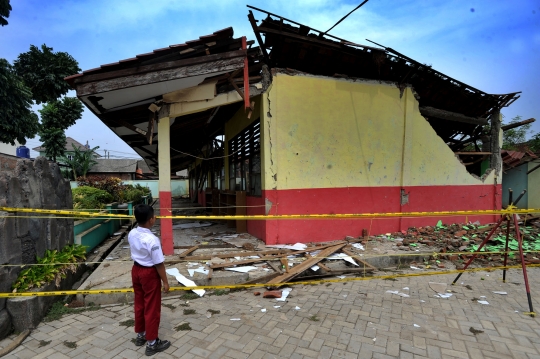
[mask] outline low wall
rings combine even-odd
[[[0,155],[0,159],[3,164],[10,164],[9,168],[3,167],[0,171],[0,207],[51,209],[73,209],[72,198],[69,182],[63,178],[57,164],[48,162],[44,157],[38,157],[34,161],[26,159],[18,159],[15,163],[13,158]],[[65,245],[73,243],[73,219],[56,217],[49,215],[44,218],[36,218],[37,214],[16,213],[10,214],[2,212],[0,218],[0,264],[31,264],[36,263],[36,257],[42,257],[47,249],[61,250]],[[0,267],[0,292],[10,292],[12,284],[16,279],[21,269],[20,267]],[[14,314],[6,310],[6,299],[0,299],[0,340],[11,331]]]

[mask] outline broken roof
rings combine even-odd
[[[135,173],[137,167],[138,159],[97,159],[96,161],[97,163],[92,166],[88,172],[89,173]]]

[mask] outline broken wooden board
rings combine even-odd
[[[262,256],[264,257],[245,259],[247,260],[241,260],[233,262],[219,263],[213,264],[209,267],[213,269],[214,269],[230,267],[258,262],[265,261],[280,260],[284,259],[282,257],[278,256]]]
[[[265,262],[276,272],[280,274],[283,272],[279,265],[276,263],[275,262],[275,261],[270,260]]]
[[[271,280],[281,274],[279,273],[271,273],[267,275],[265,275],[265,276],[250,280],[240,284],[264,284],[268,281]]]
[[[288,273],[284,273],[273,279],[266,284],[278,284],[289,280],[295,277],[301,273],[315,265],[330,255],[343,248],[347,244],[346,242],[340,244],[329,247],[323,250],[315,257],[306,260],[302,263],[298,265],[291,268]]]
[[[219,254],[204,255],[196,256],[190,256],[185,258],[185,260],[196,261],[209,260],[213,258],[220,258],[222,259],[238,257],[244,257],[258,255],[258,256],[271,255],[290,254],[290,250],[279,249],[279,250],[258,251],[242,252],[238,252]]]
[[[183,252],[177,256],[180,258],[184,258],[185,257],[199,248],[199,245],[195,245],[197,246],[193,246]]]
[[[364,265],[372,269],[373,270],[377,270],[377,268],[372,265],[368,263],[362,259],[357,255],[351,251],[346,248],[344,248],[343,247],[342,252],[348,255]]]

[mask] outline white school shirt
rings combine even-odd
[[[131,254],[131,258],[142,266],[150,267],[164,262],[164,258],[159,238],[152,234],[152,233],[148,228],[136,227],[129,232],[128,239],[130,246]]]

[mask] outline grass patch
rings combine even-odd
[[[100,309],[100,306],[96,305],[93,303],[89,303],[89,306],[84,307],[80,308],[70,308],[66,306],[61,302],[55,302],[43,320],[44,322],[48,322],[61,319],[64,315],[81,313],[87,311],[95,311]]]
[[[239,287],[241,288],[230,288],[229,293],[239,292],[246,291],[247,288]]]
[[[383,280],[393,281],[397,281],[397,279],[392,277],[390,278],[384,278]]]
[[[220,311],[218,310],[208,309],[207,311],[211,313],[212,315],[219,314],[220,314]]]
[[[331,283],[327,283],[326,286],[327,287],[331,286]]]
[[[128,319],[128,320],[121,322],[119,322],[119,325],[122,326],[129,327],[134,326],[135,322],[134,319]]]
[[[184,303],[180,303],[182,304],[179,304],[179,306],[184,307],[189,307],[189,304]]]
[[[172,311],[177,307],[171,304],[163,304],[161,305],[168,308],[172,310],[170,311]]]
[[[63,343],[66,347],[74,349],[75,348],[77,348],[77,346],[76,342],[64,341]]]
[[[221,296],[226,295],[230,292],[228,290],[224,289],[217,289],[207,295]]]
[[[466,288],[470,290],[474,290],[473,289],[471,285],[465,285]]]
[[[191,292],[188,292],[184,294],[179,298],[186,300],[189,300],[198,299],[199,297],[200,296],[195,293]]]
[[[315,315],[313,315],[308,318],[309,320],[317,322],[321,320]]]
[[[187,315],[196,314],[196,311],[193,309],[184,309],[183,312],[184,315]]]
[[[40,340],[39,342],[39,346],[38,347],[40,348],[48,345],[52,342],[50,341]]]
[[[192,330],[189,323],[184,323],[176,327],[175,328],[176,331],[187,331]]]

